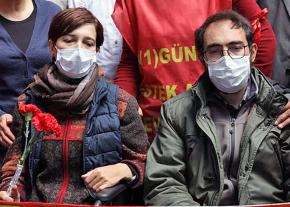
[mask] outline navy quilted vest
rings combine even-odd
[[[117,96],[119,92],[119,88],[115,85],[107,83],[103,77],[101,77],[96,87],[95,92],[88,115],[83,143],[83,174],[97,167],[119,163],[122,159],[121,139],[120,130],[120,122],[118,113]],[[29,181],[30,186],[26,186],[29,193],[33,184],[34,186],[34,174],[40,157],[41,149],[41,139],[34,144],[32,151],[29,157]],[[32,98],[31,102],[37,105],[40,103],[36,100],[33,100],[32,96],[27,92],[28,97]],[[90,192],[93,197],[94,197],[94,193]]]
[[[119,90],[117,86],[107,83],[102,77],[97,85],[94,97],[90,107],[90,110],[88,115],[87,122],[83,144],[83,159],[84,157],[83,167],[84,173],[85,173],[97,167],[109,165],[119,163],[122,159],[122,155],[120,130],[120,122],[118,112],[117,97]]]

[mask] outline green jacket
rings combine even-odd
[[[161,110],[161,120],[157,136],[154,140],[148,153],[144,187],[146,205],[218,205],[223,191],[224,173],[220,143],[215,134],[215,126],[206,103],[206,96],[213,86],[205,74],[195,85],[192,89],[177,96],[165,103]],[[289,201],[290,197],[289,189],[290,185],[290,127],[280,131],[274,124],[277,116],[287,102],[287,97],[277,92],[258,70],[253,69],[252,73],[258,85],[259,91],[249,115],[243,134],[240,147],[241,156],[238,173],[238,200],[240,205],[275,203]]]

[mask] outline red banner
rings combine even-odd
[[[115,6],[115,10],[112,16],[116,25],[129,46],[138,58],[140,73],[143,74],[140,85],[140,95],[138,98],[138,103],[143,112],[143,119],[146,131],[152,138],[155,134],[155,130],[158,123],[157,118],[159,117],[160,107],[163,102],[186,90],[191,87],[204,71],[203,67],[197,56],[194,41],[194,32],[205,20],[209,16],[219,11],[232,8],[232,0],[221,0],[211,1],[197,0],[193,1],[183,0],[158,1],[146,0],[117,0]]]
[[[0,201],[0,207],[89,207],[92,205],[82,205],[66,204],[48,203],[29,202],[12,202]],[[259,207],[290,207],[290,203],[281,203],[277,204],[273,204],[257,205],[252,205],[250,206]]]
[[[83,205],[65,204],[49,203],[31,202],[14,202],[0,201],[0,207],[89,207],[92,205]]]

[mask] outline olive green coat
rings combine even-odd
[[[207,92],[211,90],[212,85],[205,74],[195,85],[192,89],[177,96],[164,104],[161,111],[161,120],[158,133],[148,153],[145,180],[145,201],[147,205],[218,205],[223,189],[224,173],[220,143],[216,136],[215,125],[209,114],[209,109],[206,104]],[[246,123],[240,146],[241,158],[238,173],[238,200],[240,205],[286,202],[290,200],[289,186],[290,180],[290,127],[280,131],[274,124],[277,116],[287,102],[286,97],[278,93],[259,71],[253,68],[252,73],[258,85],[259,91]]]

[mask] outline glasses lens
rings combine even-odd
[[[228,48],[228,53],[230,57],[234,59],[238,59],[244,57],[245,55],[245,47],[247,46],[235,45]]]
[[[212,48],[208,48],[205,53],[205,56],[208,61],[215,61],[221,58],[223,55],[222,47],[210,47]]]
[[[224,57],[224,51],[227,51],[228,55],[233,59],[239,59],[244,57],[245,55],[245,48],[248,46],[240,45],[230,45],[227,50],[223,50],[223,47],[221,46],[217,46],[211,47],[206,50],[204,54],[205,54],[205,59],[209,61],[214,61],[212,62],[219,60],[223,55]]]

